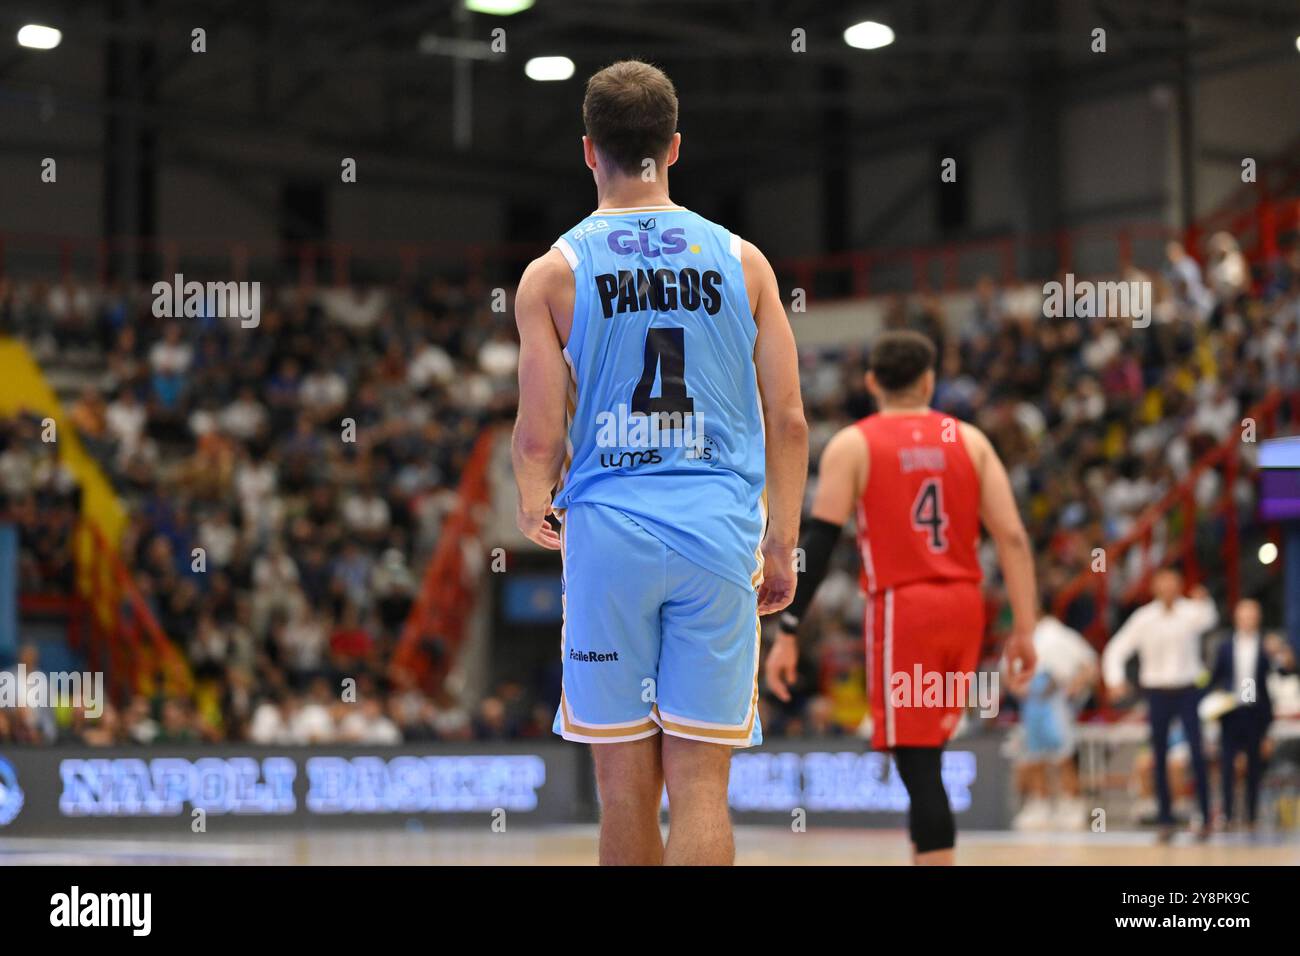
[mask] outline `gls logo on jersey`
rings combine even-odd
[[[665,254],[670,255],[684,252],[688,247],[684,228],[678,227],[664,230],[659,237],[659,244],[656,248],[648,229],[643,228],[634,233],[632,230],[622,229],[611,231],[607,237],[607,243],[610,250],[617,255],[630,255],[639,253],[648,258],[655,258]],[[641,225],[654,229],[655,219],[645,220]]]

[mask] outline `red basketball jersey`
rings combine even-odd
[[[955,580],[978,581],[982,578],[978,557],[980,487],[975,467],[965,447],[957,419],[935,411],[913,414],[874,414],[857,422],[869,448],[869,476],[857,508],[857,535],[862,564],[862,585],[869,595],[914,582]]]

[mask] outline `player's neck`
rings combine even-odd
[[[879,409],[879,414],[890,415],[911,415],[928,414],[931,410],[928,404],[924,402],[916,403],[898,402],[900,403],[882,403]]]
[[[633,209],[645,207],[670,206],[675,205],[669,195],[666,181],[642,182],[638,177],[619,177],[619,178],[597,183],[597,209]]]

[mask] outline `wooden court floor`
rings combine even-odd
[[[596,861],[596,831],[589,825],[545,828],[520,828],[502,833],[455,830],[318,832],[223,836],[209,832],[178,839],[138,838],[0,838],[0,865],[132,865],[172,864],[187,865],[590,865]],[[1300,839],[1290,836],[1222,834],[1201,843],[1184,834],[1163,845],[1147,832],[1081,833],[1031,833],[976,832],[959,834],[957,863],[971,865],[1266,865],[1300,865]],[[737,832],[737,863],[743,865],[907,865],[908,853],[904,831],[828,829],[794,833],[774,827],[738,827]]]

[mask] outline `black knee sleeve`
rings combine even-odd
[[[898,747],[893,750],[893,757],[900,777],[909,795],[909,833],[918,853],[922,853],[953,848],[955,841],[955,822],[941,778],[942,747]]]

